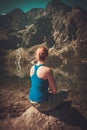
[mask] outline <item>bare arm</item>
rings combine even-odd
[[[55,81],[52,70],[50,68],[47,76],[49,83],[49,87],[50,87],[53,94],[56,94],[57,92],[56,82]]]

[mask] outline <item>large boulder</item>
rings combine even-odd
[[[4,129],[11,130],[50,130],[48,129],[53,130],[63,130],[61,129],[68,130],[72,130],[70,129],[77,130],[86,130],[87,126],[86,123],[87,123],[83,116],[74,108],[63,109],[57,108],[56,109],[49,112],[47,112],[43,113],[37,110],[33,107],[30,107],[30,108],[26,110],[23,115],[17,118],[12,119],[5,121],[1,127],[2,130],[6,130]]]

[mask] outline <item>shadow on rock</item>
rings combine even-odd
[[[67,101],[63,102],[59,105],[56,107],[56,109],[49,112],[45,112],[45,114],[50,115],[56,117],[60,120],[66,122],[68,124],[70,124],[74,126],[78,126],[83,130],[87,130],[87,121],[83,115],[76,109],[73,107],[71,107],[71,101]]]

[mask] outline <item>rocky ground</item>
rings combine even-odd
[[[13,83],[12,85],[10,80],[9,82],[11,83],[6,83],[6,80],[4,81],[5,83],[1,85],[0,86],[0,118],[1,120],[9,118],[14,117],[20,116],[26,109],[30,107],[29,101],[28,98],[29,88],[28,84],[26,87],[25,84],[22,80],[21,83],[22,81],[21,85],[20,82],[20,78],[19,81],[18,81],[17,80],[13,82],[19,82],[19,83]]]
[[[35,130],[41,129],[40,130],[44,129],[43,130],[48,130],[49,128],[52,130],[55,128],[55,130],[60,129],[58,130],[62,130],[63,127],[64,129],[65,130],[72,130],[70,129],[77,130],[86,130],[86,122],[85,118],[83,118],[86,116],[85,113],[87,109],[84,105],[85,105],[83,102],[82,104],[78,98],[79,101],[76,101],[77,97],[76,95],[75,97],[75,93],[71,92],[70,97],[69,96],[68,100],[72,101],[72,108],[64,109],[55,110],[49,113],[41,113],[37,111],[37,110],[32,107],[31,106],[28,100],[28,93],[24,92],[20,92],[20,90],[16,90],[15,96],[14,94],[14,90],[9,89],[5,89],[3,94],[1,94],[2,101],[1,99],[0,103],[1,101],[0,107],[1,115],[0,113],[1,118],[0,125],[0,130],[20,130],[26,130],[30,129]],[[78,97],[82,96],[78,94]],[[84,124],[85,128],[83,126]],[[83,116],[81,115],[84,115],[84,117]]]
[[[57,111],[57,109],[49,113],[41,113],[32,107],[31,106],[28,99],[29,89],[30,82],[29,82],[28,78],[26,79],[16,78],[18,77],[12,78],[10,76],[10,78],[2,80],[1,84],[0,85],[0,130],[25,130],[23,129],[28,130],[28,128],[32,130],[39,130],[37,129],[44,130],[48,130],[49,128],[52,130],[56,129],[55,130],[59,129],[60,130],[64,129],[65,130],[72,130],[70,129],[77,130],[86,130],[86,128],[83,129],[83,125],[86,125],[87,113],[87,108],[86,101],[87,103],[86,93],[86,89],[83,96],[83,94],[81,91],[75,90],[69,90],[69,96],[67,100],[67,101],[71,101],[72,103],[71,107],[67,109],[63,109],[60,107]],[[64,118],[61,116],[64,115]],[[61,87],[60,90],[62,89]],[[79,119],[79,123],[78,121]],[[69,118],[66,118],[67,117]]]

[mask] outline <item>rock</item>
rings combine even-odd
[[[32,9],[26,13],[27,19],[29,25],[33,23],[39,18],[43,16],[44,10],[45,9],[39,8],[34,8]]]
[[[22,41],[23,40],[15,35],[10,35],[10,37],[9,35],[7,39],[0,40],[0,48],[7,50],[9,49],[13,49],[14,50],[18,48],[18,44],[21,44]]]
[[[60,12],[62,11],[62,13],[65,13],[71,10],[71,7],[68,6],[59,0],[54,0],[56,1],[52,0],[52,2],[48,3],[48,4],[45,10],[47,14],[51,14],[57,11]]]
[[[6,20],[7,27],[9,31],[10,29],[18,30],[19,28],[22,28],[25,24],[27,19],[25,13],[21,9],[18,9],[18,8],[14,9],[10,12],[7,15],[7,21]],[[10,29],[9,28],[10,28]]]
[[[20,123],[21,123],[21,119],[22,121],[23,119],[24,123],[23,127],[25,128],[26,126],[26,129],[30,129],[35,130],[33,129],[37,130],[40,129],[38,130],[44,129],[42,130],[49,129],[53,129],[57,128],[57,123],[58,123],[56,118],[52,117],[48,115],[47,116],[44,114],[35,109],[35,108],[32,107],[26,111],[22,116],[23,117],[19,118],[15,121],[13,126],[17,129],[18,128]]]
[[[50,130],[48,129],[53,130],[63,130],[61,129],[68,130],[72,130],[70,129],[77,130],[86,130],[87,126],[86,128],[86,123],[87,123],[83,116],[75,109],[74,108],[66,109],[60,109],[58,110],[56,109],[46,113],[46,112],[44,113],[40,112],[33,107],[31,107],[25,111],[20,117],[8,120],[3,123],[3,126],[1,126],[2,130],[6,130],[4,129],[7,128],[7,130]]]
[[[34,24],[29,25],[25,31],[22,36],[23,41],[22,42],[25,47],[30,47],[35,45],[40,44],[47,41],[47,38],[48,40],[50,36],[52,41],[52,39],[53,39],[51,35],[53,34],[51,34],[52,26],[50,20],[48,17],[43,16],[43,17],[37,19]],[[52,42],[51,45],[52,43],[51,47],[54,43]],[[49,45],[50,47],[50,42]]]
[[[53,1],[49,3],[45,9],[39,8],[34,8],[32,9],[26,13],[25,13],[20,9],[15,9],[8,13],[7,15],[3,16],[1,14],[0,19],[0,48],[5,49],[15,49],[19,47],[25,47],[27,48],[38,44],[38,45],[45,42],[46,44],[49,48],[54,47],[58,50],[65,46],[66,46],[72,42],[73,41],[78,41],[78,43],[82,41],[86,43],[87,39],[86,37],[87,31],[86,26],[83,25],[86,25],[87,17],[86,18],[87,11],[83,9],[79,8],[72,8],[67,5],[63,3],[59,0],[51,0]]]

